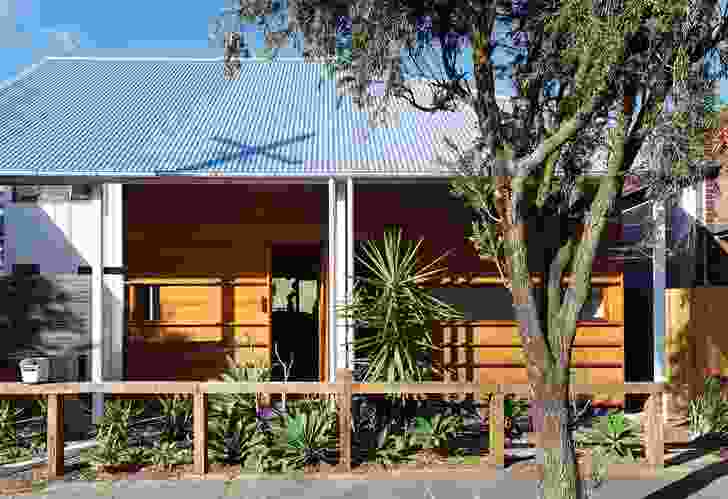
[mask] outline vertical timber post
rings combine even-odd
[[[208,435],[207,412],[207,393],[202,392],[200,384],[196,384],[195,390],[193,394],[193,432],[194,470],[196,474],[203,475],[207,473],[208,469]]]
[[[352,402],[352,382],[353,370],[349,368],[339,368],[337,371],[336,382],[338,386],[338,398],[337,411],[338,415],[339,447],[339,471],[344,472],[351,472],[351,434]]]
[[[47,440],[48,462],[48,473],[49,479],[61,479],[64,473],[64,425],[63,421],[64,405],[63,395],[59,394],[49,394],[48,399],[47,422]]]
[[[664,426],[660,412],[662,409],[662,392],[652,392],[648,400],[647,428],[647,447],[646,451],[648,463],[651,467],[658,469],[662,468],[664,464]]]
[[[496,467],[503,468],[505,464],[505,424],[504,401],[505,397],[502,389],[499,383],[497,390],[492,396],[489,409],[489,428],[490,454]]]

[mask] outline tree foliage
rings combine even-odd
[[[531,383],[550,432],[568,427],[562,414],[568,394],[568,370],[578,314],[589,293],[593,260],[628,173],[639,177],[653,200],[670,200],[683,188],[716,173],[719,163],[704,156],[704,137],[718,121],[714,106],[706,104],[716,83],[706,79],[706,56],[717,50],[721,67],[712,74],[725,74],[728,63],[728,14],[720,11],[718,0],[590,0],[425,0],[356,0],[352,1],[290,0],[285,36],[303,32],[305,59],[325,64],[340,89],[351,96],[357,107],[369,111],[373,122],[386,121],[392,99],[403,99],[422,112],[446,112],[470,108],[478,117],[478,137],[470,149],[458,152],[459,161],[448,164],[456,174],[451,190],[478,213],[471,238],[483,257],[496,262],[511,292]],[[567,439],[547,450],[545,488],[549,497],[573,497],[575,474]],[[555,227],[547,244],[546,290],[544,303],[537,301],[530,277],[534,270],[525,250],[539,234],[526,230],[534,220]],[[426,49],[436,46],[446,79],[421,71],[431,92],[429,103],[418,97],[422,82],[404,80],[401,69],[403,52],[421,70]],[[495,80],[508,75],[516,91],[510,112],[496,104]],[[241,0],[240,13],[262,17],[284,4]],[[470,78],[457,66],[464,44],[472,47],[473,72]],[[496,63],[492,57],[498,45],[514,55],[506,64]],[[512,24],[505,40],[497,35],[496,25],[503,22]],[[369,88],[376,82],[384,83],[383,95],[372,96]],[[574,276],[563,293],[560,285],[566,272]],[[636,97],[642,102],[637,112],[633,105]]]

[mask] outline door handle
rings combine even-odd
[[[261,307],[262,313],[268,313],[268,301],[267,297],[262,297],[261,302]]]

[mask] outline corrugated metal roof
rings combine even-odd
[[[367,113],[357,111],[350,97],[340,97],[332,80],[321,80],[322,66],[297,59],[280,59],[269,63],[258,59],[242,60],[239,80],[224,80],[222,58],[116,58],[70,57],[49,58],[0,90],[0,175],[89,176],[139,177],[173,175],[188,176],[215,175],[252,177],[379,176],[396,177],[450,176],[453,172],[437,164],[437,154],[452,162],[456,157],[442,139],[449,136],[462,150],[469,148],[476,135],[477,118],[471,109],[433,114],[417,111],[399,98],[393,101],[394,126],[370,128]],[[425,83],[414,85],[421,102],[428,102],[429,89]],[[508,97],[499,102],[510,110]]]
[[[414,111],[399,100],[396,104],[397,126],[373,129],[368,126],[366,113],[356,111],[350,97],[343,97],[337,110],[338,95],[332,80],[320,81],[321,67],[301,60],[281,60],[269,63],[258,60],[243,61],[240,80],[224,80],[222,60],[147,59],[143,60],[58,58],[47,60],[0,91],[0,170],[3,175],[205,175],[212,171],[223,175],[258,176],[327,176],[332,175],[437,176],[449,173],[436,164],[435,150],[446,158],[455,159],[441,138],[446,134],[465,149],[475,136],[475,118],[466,113],[439,113],[435,115]]]

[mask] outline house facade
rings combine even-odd
[[[443,139],[448,136],[464,151],[476,135],[476,119],[470,110],[429,115],[395,101],[395,125],[370,128],[367,114],[355,110],[350,98],[337,95],[333,82],[320,79],[320,68],[301,60],[243,61],[239,80],[224,80],[222,57],[138,58],[90,57],[50,58],[0,89],[0,106],[14,119],[0,130],[0,183],[12,186],[13,198],[4,203],[3,271],[26,267],[42,275],[81,275],[88,281],[85,300],[75,296],[80,311],[86,306],[90,350],[87,373],[88,380],[205,380],[219,376],[231,344],[250,342],[233,350],[236,361],[277,360],[273,345],[284,362],[294,353],[293,379],[334,381],[336,368],[354,366],[353,326],[336,315],[336,305],[346,303],[354,282],[356,247],[363,241],[382,238],[386,226],[401,225],[408,240],[423,238],[423,261],[430,261],[450,249],[445,277],[425,285],[465,314],[463,322],[441,324],[434,340],[445,349],[435,354],[459,381],[526,383],[526,372],[509,298],[495,267],[481,260],[466,239],[473,215],[448,192],[448,181],[456,172],[436,159],[455,160]],[[660,350],[659,327],[649,341],[641,331],[630,332],[625,302],[625,259],[612,257],[607,248],[624,235],[621,220],[613,220],[595,262],[591,296],[580,316],[573,360],[577,382],[620,383],[627,379],[628,337],[643,335],[631,345],[636,364]],[[597,397],[597,403],[620,406],[624,401]],[[533,259],[544,254],[534,244]],[[635,285],[653,290],[654,283]],[[533,226],[532,233],[549,229]],[[427,96],[425,85],[416,90]]]

